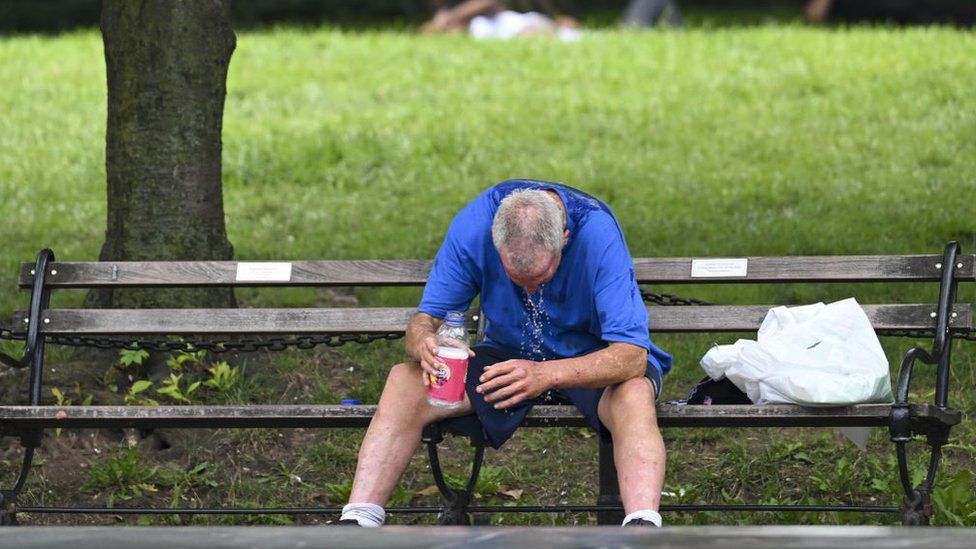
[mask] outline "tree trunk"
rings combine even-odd
[[[230,22],[230,0],[103,0],[101,22],[107,71],[108,103],[106,158],[108,215],[106,237],[100,256],[101,261],[172,260],[231,260],[234,251],[226,235],[222,197],[221,138],[227,71],[236,41]],[[161,290],[116,289],[91,291],[87,303],[94,307],[211,307],[234,306],[232,289]]]

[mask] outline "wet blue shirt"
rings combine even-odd
[[[647,312],[634,276],[633,263],[622,232],[609,206],[588,194],[564,185],[528,180],[510,180],[491,187],[461,210],[453,220],[435,260],[418,310],[441,320],[449,310],[466,310],[478,294],[487,323],[484,343],[535,361],[582,356],[606,347],[611,342],[629,343],[648,349],[648,364],[663,374],[670,370],[672,357],[655,346],[649,338]],[[566,208],[569,239],[562,253],[562,259],[552,280],[542,286],[530,297],[506,275],[491,236],[491,225],[501,200],[513,191],[521,189],[553,190],[558,193]]]

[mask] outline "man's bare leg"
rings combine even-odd
[[[622,503],[626,514],[644,510],[658,511],[665,470],[665,446],[657,425],[653,386],[647,378],[640,377],[609,387],[604,391],[598,406],[598,414],[601,421],[611,432],[614,444],[614,461],[617,469]]]
[[[375,414],[365,435],[359,451],[357,467],[350,496],[350,503],[370,503],[381,506],[385,504],[419,444],[424,426],[434,421],[471,413],[472,409],[466,397],[463,407],[455,409],[445,409],[432,406],[426,402],[427,389],[422,380],[422,370],[417,362],[397,364],[390,371]]]

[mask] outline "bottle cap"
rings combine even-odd
[[[360,401],[357,399],[343,399],[340,401],[340,405],[359,405]]]
[[[449,311],[445,317],[445,321],[448,325],[455,326],[463,326],[465,322],[465,318],[463,313],[456,311]]]

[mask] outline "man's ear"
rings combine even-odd
[[[563,246],[564,246],[569,243],[568,242],[570,235],[570,231],[565,229],[563,237]]]

